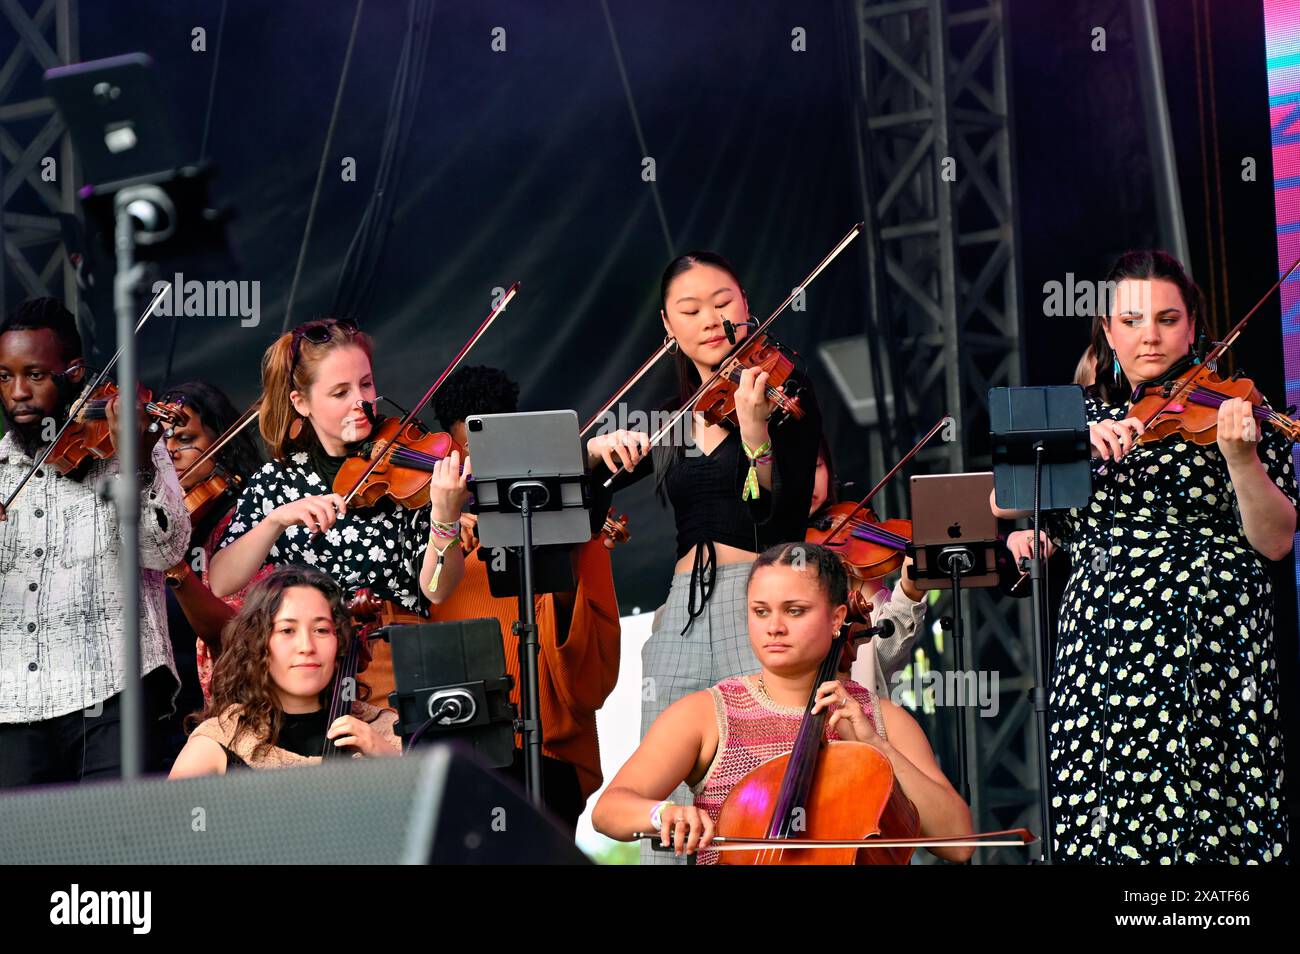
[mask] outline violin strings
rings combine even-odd
[[[1209,388],[1199,386],[1192,389],[1188,396],[1191,401],[1207,407],[1219,407],[1230,397]],[[1279,427],[1286,426],[1288,419],[1273,409],[1251,403],[1253,417],[1267,422]]]
[[[444,458],[406,448],[398,447],[393,450],[390,456],[394,462],[425,466],[432,470],[432,466]]]
[[[782,404],[785,398],[785,393],[779,389],[770,385],[765,388],[765,397],[777,404]],[[739,369],[734,369],[729,373],[728,378],[734,383],[739,383],[739,377],[740,373]]]
[[[867,539],[887,545],[903,547],[911,542],[905,537],[883,529],[866,521],[861,521],[855,518],[848,522],[848,526],[855,530],[861,530],[871,536],[854,535],[856,539]]]

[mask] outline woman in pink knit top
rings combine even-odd
[[[819,669],[847,613],[847,578],[838,556],[821,546],[797,543],[774,546],[755,559],[748,581],[748,627],[751,643],[762,668],[758,675],[726,679],[710,689],[686,696],[667,709],[654,723],[636,752],[612,781],[594,808],[593,826],[611,838],[629,840],[636,832],[658,830],[662,845],[672,844],[676,854],[699,852],[697,863],[715,863],[718,852],[708,850],[719,810],[731,788],[753,768],[791,750]],[[899,785],[918,810],[921,836],[961,837],[972,833],[970,810],[940,770],[923,731],[906,711],[841,674],[817,687],[814,711],[831,710],[826,725],[827,739],[868,742],[888,757]],[[684,780],[696,793],[693,806],[677,806],[665,799]],[[936,856],[962,862],[974,852],[972,848],[932,848]]]

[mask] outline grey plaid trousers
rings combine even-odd
[[[691,693],[704,690],[729,677],[757,673],[760,668],[749,641],[746,583],[751,566],[750,562],[717,565],[715,584],[709,600],[685,636],[680,634],[689,619],[688,606],[691,573],[675,573],[661,619],[642,650],[643,685],[641,723],[642,739],[655,719],[673,703]],[[685,864],[670,853],[654,852],[644,842],[641,851],[641,864]],[[671,794],[671,801],[681,805],[693,805],[693,794],[684,783]]]

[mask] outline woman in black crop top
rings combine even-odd
[[[648,454],[649,435],[626,429],[596,436],[588,442],[589,461],[601,483],[600,468],[629,468],[612,485],[615,491],[654,473],[658,491],[672,503],[677,534],[675,575],[660,623],[643,649],[642,736],[662,711],[679,698],[730,677],[759,671],[748,637],[745,579],[754,557],[773,544],[803,540],[811,501],[822,417],[810,381],[793,375],[804,417],[769,425],[773,405],[765,396],[766,374],[744,371],[736,395],[738,426],[710,426],[697,416],[683,439],[674,433]],[[732,348],[724,332],[724,320],[733,323],[738,340],[746,335],[750,317],[746,297],[733,268],[715,252],[694,252],[670,262],[661,282],[661,316],[668,339],[674,343],[680,395],[673,408],[682,405]],[[689,791],[678,792],[689,805]]]

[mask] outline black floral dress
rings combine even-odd
[[[1049,533],[1067,548],[1073,568],[1061,604],[1049,726],[1055,853],[1059,861],[1090,863],[1259,863],[1277,860],[1287,841],[1272,592],[1267,564],[1245,538],[1227,466],[1216,445],[1198,446],[1175,438],[1139,446],[1095,479],[1087,507],[1048,515]],[[1271,478],[1294,503],[1300,500],[1287,439],[1267,427],[1257,450]],[[1088,398],[1088,422],[1124,418],[1124,408]]]
[[[376,597],[396,602],[409,611],[427,615],[428,602],[420,590],[419,574],[431,529],[429,508],[407,509],[385,501],[375,506],[349,510],[326,533],[314,536],[302,526],[291,526],[284,531],[269,551],[267,561],[271,565],[304,564],[332,575],[349,597],[359,588],[368,587]],[[307,452],[296,453],[283,460],[269,462],[251,477],[241,493],[233,515],[217,549],[224,549],[280,506],[309,495],[324,495],[332,490]]]

